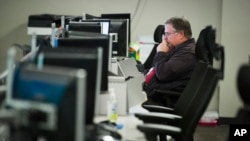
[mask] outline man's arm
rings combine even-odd
[[[184,50],[182,50],[175,53],[175,54],[171,56],[171,52],[166,52],[168,53],[162,52],[157,52],[157,53],[154,59],[154,67],[156,71],[156,76],[160,81],[169,82],[167,81],[172,81],[179,78],[180,77],[186,72],[189,71],[190,67],[193,63],[193,55],[189,53],[188,53]]]

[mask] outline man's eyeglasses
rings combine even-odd
[[[169,32],[165,32],[164,35],[168,37],[172,34],[175,34],[176,32],[176,31],[171,33]]]

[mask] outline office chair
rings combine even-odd
[[[238,123],[241,124],[250,124],[250,105],[250,86],[249,88],[250,80],[250,66],[249,64],[245,64],[240,67],[237,78],[237,84],[239,95],[241,99],[243,102],[244,106],[241,108],[239,110],[236,117]]]
[[[250,64],[245,64],[241,65],[238,71],[236,85],[237,83],[238,93],[243,103],[243,107],[240,107],[235,118],[236,122],[236,125],[244,125],[249,126],[250,124],[250,104],[250,86],[249,88],[250,80]],[[228,133],[228,135],[226,141],[229,141],[234,140],[230,128],[230,130]],[[244,136],[242,140],[245,139]],[[230,127],[231,129],[231,126]]]
[[[155,96],[163,97],[166,102],[166,106],[172,108],[176,107],[176,105],[174,107],[171,105],[167,105],[170,101],[173,96],[176,99],[178,99],[176,104],[180,104],[183,103],[181,102],[187,103],[191,102],[192,98],[196,93],[199,87],[203,80],[204,76],[206,72],[206,68],[205,65],[211,65],[212,63],[213,58],[209,60],[209,57],[213,52],[209,49],[210,47],[206,45],[206,41],[208,40],[212,42],[214,42],[213,37],[214,39],[214,34],[212,34],[214,31],[211,26],[208,26],[203,29],[202,29],[200,33],[197,41],[195,50],[196,52],[195,54],[200,62],[197,65],[192,75],[188,84],[182,93],[178,92],[162,90],[155,89],[154,92]],[[146,101],[142,105],[143,108],[148,110],[151,112],[169,112],[169,108],[163,107],[165,106],[160,106],[152,105]],[[182,99],[179,101],[180,97]],[[203,65],[201,63],[202,61]]]
[[[193,99],[186,111],[181,118],[181,116],[174,115],[168,116],[167,115],[163,116],[165,114],[161,114],[158,119],[161,118],[161,120],[165,119],[165,120],[168,124],[169,125],[164,125],[163,122],[156,124],[158,123],[147,123],[140,125],[137,126],[138,129],[144,133],[148,141],[153,141],[157,140],[157,136],[160,136],[160,140],[162,141],[166,141],[166,135],[169,135],[177,141],[192,141],[194,132],[199,121],[206,109],[210,101],[217,84],[220,79],[223,80],[224,66],[224,48],[220,46],[218,46],[218,48],[216,52],[220,52],[221,57],[217,56],[217,57],[221,58],[221,65],[219,69],[212,68],[211,65],[208,69],[205,77],[197,94]],[[169,120],[178,120],[178,123],[174,122],[174,124],[169,124]],[[151,116],[153,116],[153,113],[151,113]],[[154,119],[157,120],[157,118]]]
[[[208,67],[208,66],[206,63],[202,62],[198,62],[197,66],[196,66],[192,76],[187,86],[181,94],[177,93],[176,95],[178,96],[181,95],[176,104],[173,108],[155,105],[152,105],[143,103],[142,106],[144,108],[151,112],[156,112],[169,113],[179,115],[183,115],[195,96],[203,81],[207,71]],[[146,113],[136,113],[135,116],[139,118],[145,114],[148,114]],[[172,94],[173,95],[176,93],[169,91],[168,96]],[[165,93],[166,93],[166,91],[162,92]]]
[[[179,119],[179,124],[176,126],[165,125],[159,124],[148,124],[138,125],[138,129],[143,132],[145,133],[146,138],[150,141],[156,140],[157,135],[161,135],[161,137],[168,135],[172,136],[176,141],[188,141],[193,140],[193,134],[199,120],[203,114],[213,93],[219,79],[217,71],[211,68],[209,69],[208,70],[207,75],[203,84],[198,94],[202,96],[196,96],[188,109],[186,113],[183,117]],[[162,141],[165,138],[161,138]]]
[[[164,25],[158,25],[155,30],[154,33],[154,40],[155,42],[153,47],[147,59],[146,60],[143,64],[138,64],[137,67],[140,72],[144,72],[145,70],[149,70],[152,66],[154,57],[156,53],[157,46],[162,42],[162,37],[164,33]]]

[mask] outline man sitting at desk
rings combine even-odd
[[[191,27],[189,21],[183,18],[176,17],[172,17],[166,21],[164,25],[165,27],[165,33],[164,38],[160,44],[158,45],[157,50],[153,63],[153,67],[145,73],[145,81],[143,87],[147,95],[148,101],[146,101],[150,104],[155,104],[165,106],[174,106],[177,100],[177,98],[169,100],[172,102],[168,103],[161,97],[153,94],[153,89],[165,90],[169,90],[178,92],[182,92],[186,86],[190,78],[195,66],[197,59],[195,55],[195,41],[192,37],[192,32]]]

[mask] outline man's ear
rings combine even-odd
[[[184,38],[185,38],[185,36],[184,31],[179,31],[179,37]]]
[[[184,36],[184,31],[179,31],[179,34],[183,36]]]

